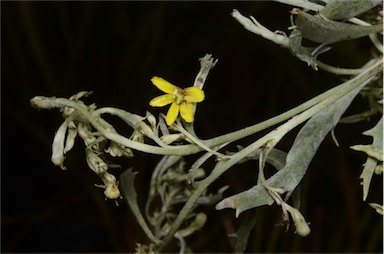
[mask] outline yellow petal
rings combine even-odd
[[[154,76],[151,80],[154,85],[159,89],[164,92],[169,94],[173,94],[174,92],[178,87],[172,84],[160,77]]]
[[[161,107],[169,104],[175,101],[172,94],[166,94],[164,95],[163,95],[156,97],[149,102],[150,105],[154,107]]]
[[[166,122],[168,126],[170,126],[174,123],[177,118],[179,113],[180,107],[176,102],[173,102],[168,111],[166,117]]]
[[[205,97],[204,91],[196,87],[189,87],[185,89],[185,93],[184,100],[188,102],[192,102],[194,103],[203,101]]]
[[[180,107],[180,113],[182,117],[186,122],[190,123],[194,121],[194,108],[192,104],[191,103],[183,102]]]

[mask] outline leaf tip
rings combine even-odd
[[[234,210],[235,206],[233,199],[229,198],[225,198],[227,199],[224,199],[218,203],[215,207],[216,210],[221,210],[227,208],[233,208]]]

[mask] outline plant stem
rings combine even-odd
[[[174,236],[184,219],[189,213],[199,196],[217,179],[230,168],[244,158],[257,149],[258,149],[270,140],[274,140],[275,144],[288,132],[338,100],[363,83],[371,79],[382,70],[382,61],[378,61],[373,66],[368,68],[360,75],[351,80],[348,81],[337,87],[337,89],[321,102],[305,111],[297,115],[284,124],[280,126],[263,137],[254,142],[242,150],[231,156],[230,159],[221,163],[217,164],[211,174],[201,181],[196,189],[192,194],[179,213],[167,234],[158,247],[159,251],[165,247]]]
[[[32,106],[38,108],[56,108],[71,107],[78,111],[84,118],[88,120],[97,131],[106,138],[117,143],[135,150],[153,154],[166,155],[187,155],[194,154],[203,150],[202,148],[193,144],[165,147],[161,147],[140,143],[129,139],[115,132],[106,129],[98,123],[97,119],[89,112],[85,106],[71,100],[63,98],[37,96],[31,99]],[[224,143],[237,141],[238,140],[251,135],[285,121],[319,103],[347,85],[348,81],[325,92],[302,104],[294,108],[279,115],[257,124],[247,127],[243,129],[226,134],[210,139],[201,141],[206,147],[213,147]],[[375,75],[382,70],[376,66],[372,75]]]

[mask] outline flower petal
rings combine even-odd
[[[194,109],[193,104],[185,102],[184,101],[181,105],[180,109],[180,113],[182,117],[186,122],[190,123],[194,121]]]
[[[174,123],[177,118],[178,114],[179,116],[180,105],[179,105],[175,102],[173,102],[168,111],[166,117],[166,122],[168,126],[170,126]]]
[[[192,102],[194,103],[203,101],[205,97],[204,91],[196,87],[189,87],[185,89],[185,93],[184,100],[188,102]]]
[[[156,97],[149,102],[150,105],[154,107],[161,107],[169,104],[175,101],[172,94],[166,94],[164,95],[163,95]]]
[[[168,94],[173,94],[174,92],[178,87],[172,84],[160,77],[154,76],[151,80],[154,85],[159,89],[164,92]]]

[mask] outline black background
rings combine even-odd
[[[2,252],[134,252],[136,242],[146,243],[146,238],[123,200],[118,207],[111,201],[105,201],[102,190],[93,186],[101,181],[86,165],[82,143],[78,142],[65,161],[68,171],[62,171],[50,162],[51,141],[62,120],[58,110],[36,110],[30,106],[29,100],[36,95],[68,97],[82,90],[94,90],[94,95],[86,101],[100,106],[112,106],[143,115],[148,110],[157,115],[165,109],[152,109],[147,102],[160,93],[150,82],[151,76],[158,75],[181,87],[186,87],[191,85],[199,69],[198,59],[208,53],[220,60],[209,76],[205,88],[206,100],[199,105],[196,117],[196,131],[201,138],[208,138],[248,126],[281,113],[341,82],[341,78],[321,71],[317,72],[295,58],[285,49],[245,30],[230,14],[235,8],[245,15],[252,15],[272,30],[288,31],[290,7],[274,2],[7,2],[1,1],[1,213],[1,240]],[[302,212],[311,225],[312,232],[308,237],[302,238],[294,234],[294,226],[287,232],[280,226],[281,212],[277,206],[259,208],[261,215],[249,240],[248,252],[382,252],[382,218],[363,200],[359,177],[366,156],[348,149],[351,145],[370,142],[370,138],[362,136],[361,132],[375,125],[378,119],[374,117],[370,121],[339,126],[335,129],[341,148],[336,147],[330,137],[326,138],[303,180],[302,187]],[[195,252],[232,252],[233,240],[225,235],[235,232],[243,217],[235,219],[233,210],[216,211],[211,207],[204,210],[210,218],[203,230],[187,239]],[[367,38],[335,44],[333,50],[323,55],[320,59],[336,66],[358,68],[369,59],[371,45]],[[228,195],[250,188],[255,182],[257,163],[249,162],[238,166],[220,178],[213,189],[229,184]],[[161,157],[137,152],[134,159],[120,161],[124,168],[132,167],[139,172],[136,181],[141,205],[145,199],[151,172]],[[382,203],[382,180],[374,176],[368,201]],[[350,115],[367,109],[367,101],[359,97],[346,113]],[[278,148],[288,151],[297,129],[282,140]],[[248,144],[256,137],[251,137],[238,143]],[[112,170],[117,177],[122,170]],[[167,251],[178,251],[175,246]]]

